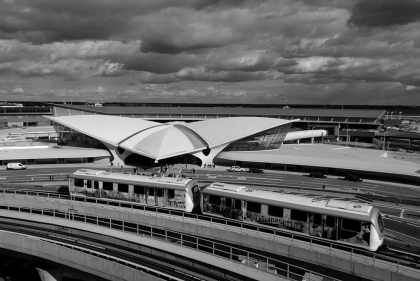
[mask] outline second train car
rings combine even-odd
[[[360,247],[374,252],[384,243],[384,226],[381,212],[377,208],[365,203],[347,199],[333,199],[327,196],[306,194],[294,194],[250,189],[244,186],[220,183],[212,183],[203,190],[200,206],[203,214],[262,224],[273,227],[285,229],[324,239],[337,241],[342,244]]]

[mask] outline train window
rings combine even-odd
[[[134,189],[134,193],[137,194],[145,194],[144,187],[145,186],[136,186],[135,184]]]
[[[313,214],[313,223],[317,225],[321,225],[322,223],[322,215],[318,214]]]
[[[163,197],[163,189],[159,188],[157,188],[157,197]]]
[[[294,220],[305,222],[307,222],[307,212],[305,211],[297,210],[293,210],[292,208],[291,213],[291,219]]]
[[[344,230],[355,232],[360,232],[361,230],[361,222],[356,220],[348,219],[342,219],[341,228]]]
[[[229,198],[226,198],[225,201],[226,207],[231,208],[232,208],[232,203],[233,199]]]
[[[92,187],[92,183],[91,180],[87,180],[86,185],[87,188],[91,188]]]
[[[129,192],[129,188],[127,184],[118,184],[118,191],[121,192],[127,193]]]
[[[99,182],[98,181],[94,181],[94,189],[99,189]]]
[[[148,190],[148,195],[150,196],[154,196],[155,194],[155,189],[153,187],[149,187]]]
[[[247,205],[247,211],[257,213],[261,213],[261,205],[260,203],[250,202],[248,200]]]
[[[378,223],[381,234],[382,233],[384,228],[383,218],[382,217],[380,213],[378,216]]]
[[[268,215],[273,216],[279,217],[283,217],[283,209],[282,207],[274,206],[270,206],[269,204],[268,209]]]
[[[243,201],[239,200],[235,200],[235,209],[241,209],[242,205],[241,202]]]
[[[335,227],[335,217],[327,216],[326,217],[326,226],[329,227]]]
[[[174,190],[167,189],[169,190],[167,190],[167,195],[168,199],[173,199],[175,197],[175,193]]]
[[[112,191],[113,189],[113,183],[107,182],[103,182],[103,190],[107,190]]]
[[[74,179],[74,186],[79,187],[84,187],[84,180],[82,179]]]
[[[221,198],[220,196],[210,195],[209,196],[209,203],[213,205],[219,205],[220,207],[221,203]]]

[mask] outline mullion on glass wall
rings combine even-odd
[[[223,151],[248,151],[269,150],[278,149],[281,145],[291,125],[292,124],[286,124],[281,126],[267,130],[234,142],[227,146]]]

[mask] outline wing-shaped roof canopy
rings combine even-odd
[[[102,115],[77,115],[73,116],[67,116],[57,117],[43,116],[46,118],[58,123],[103,142],[115,145],[134,134],[142,130],[156,126],[161,126],[161,123],[149,121],[133,118]]]
[[[208,145],[202,139],[193,132],[179,125],[163,125],[161,126],[152,128],[142,131],[126,140],[122,142],[119,146],[130,151],[148,156],[158,160],[199,150],[205,149]]]
[[[192,130],[202,137],[209,145],[210,148],[216,146],[237,140],[257,133],[263,131],[289,123],[293,122],[295,120],[288,120],[273,118],[251,117],[232,117],[230,118],[224,118],[214,119],[184,124],[184,126]]]
[[[211,148],[223,144],[229,143],[260,132],[292,122],[294,120],[287,120],[270,118],[252,117],[239,117],[215,119],[191,123],[169,123],[163,124],[140,119],[114,116],[98,115],[76,115],[78,116],[46,117],[46,118],[106,143],[121,147],[134,153],[140,154],[157,160],[202,150],[207,147]]]

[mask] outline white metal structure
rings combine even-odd
[[[274,118],[250,117],[242,117],[220,118],[190,123],[174,122],[164,124],[135,118],[101,115],[74,115],[76,116],[44,117],[100,141],[111,151],[115,160],[122,162],[124,158],[133,153],[148,157],[156,161],[180,155],[191,154],[201,159],[203,165],[212,164],[215,156],[222,150],[231,143],[249,136],[297,121]],[[202,153],[206,149],[211,150],[209,154]]]

